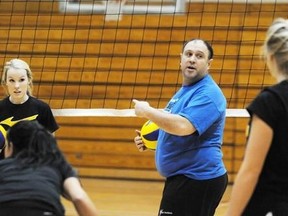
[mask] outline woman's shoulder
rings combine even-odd
[[[5,103],[9,102],[9,97],[6,97],[0,100],[0,105],[7,104]]]
[[[274,85],[265,87],[264,88],[262,92],[271,92],[278,93],[282,94],[283,92],[285,95],[288,90],[288,81],[284,80],[286,81],[283,81]]]
[[[0,173],[1,173],[0,175],[4,173],[8,174],[7,173],[7,171],[11,169],[14,169],[20,166],[18,166],[18,161],[14,158],[8,157],[10,158],[5,158],[0,160]]]
[[[35,97],[34,96],[30,96],[29,99],[30,103],[32,103],[34,105],[44,107],[51,107],[46,102]]]

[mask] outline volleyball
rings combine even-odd
[[[153,122],[149,120],[143,124],[143,125],[141,129],[141,137],[143,142],[145,146],[149,149],[155,150],[157,145],[157,141],[159,132],[159,127]]]

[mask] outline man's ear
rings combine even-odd
[[[211,60],[208,60],[208,67],[210,68],[212,64],[213,59],[209,59]]]

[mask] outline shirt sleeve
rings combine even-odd
[[[247,108],[246,108],[250,115],[251,117],[254,113],[256,115],[272,128],[274,128],[281,117],[284,110],[284,108],[281,102],[281,101],[276,95],[269,91],[262,91],[251,103]]]
[[[38,120],[40,124],[41,124],[48,130],[52,133],[56,131],[59,127],[53,115],[52,111],[48,105],[45,105],[45,107],[43,107],[42,114],[40,115],[40,119]]]
[[[182,116],[188,119],[196,129],[199,135],[203,133],[219,118],[220,114],[219,110],[215,104],[210,98],[206,96],[202,96],[195,99],[185,107],[181,113],[178,113]]]

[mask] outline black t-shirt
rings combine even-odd
[[[271,203],[280,201],[288,201],[288,81],[284,81],[271,87],[265,88],[254,100],[247,108],[247,110],[251,116],[255,114],[270,126],[273,131],[273,137],[271,146],[269,150],[262,170],[254,193],[251,201],[260,203],[263,199]]]
[[[7,97],[0,101],[0,149],[3,147],[7,130],[16,123],[21,120],[36,120],[48,130],[51,132],[55,132],[59,127],[56,122],[49,105],[42,101],[30,96],[26,102],[22,104],[14,104],[10,102],[9,97]],[[0,155],[0,159],[3,158],[3,150]]]
[[[54,212],[58,215],[64,215],[64,209],[60,199],[60,195],[63,194],[63,183],[67,178],[72,177],[78,177],[75,171],[72,167],[64,158],[60,164],[40,166],[36,168],[21,165],[19,159],[12,158],[8,158],[0,161],[0,207],[1,203],[15,201],[36,201],[40,202],[45,203],[52,208]]]
[[[55,131],[59,128],[57,124],[50,108],[49,105],[42,101],[30,96],[28,100],[25,103],[21,104],[14,104],[10,102],[9,97],[7,97],[0,101],[0,126],[2,126],[7,131],[8,128],[14,125],[17,121],[26,119],[27,120],[35,120],[35,119],[42,125],[51,132]]]

